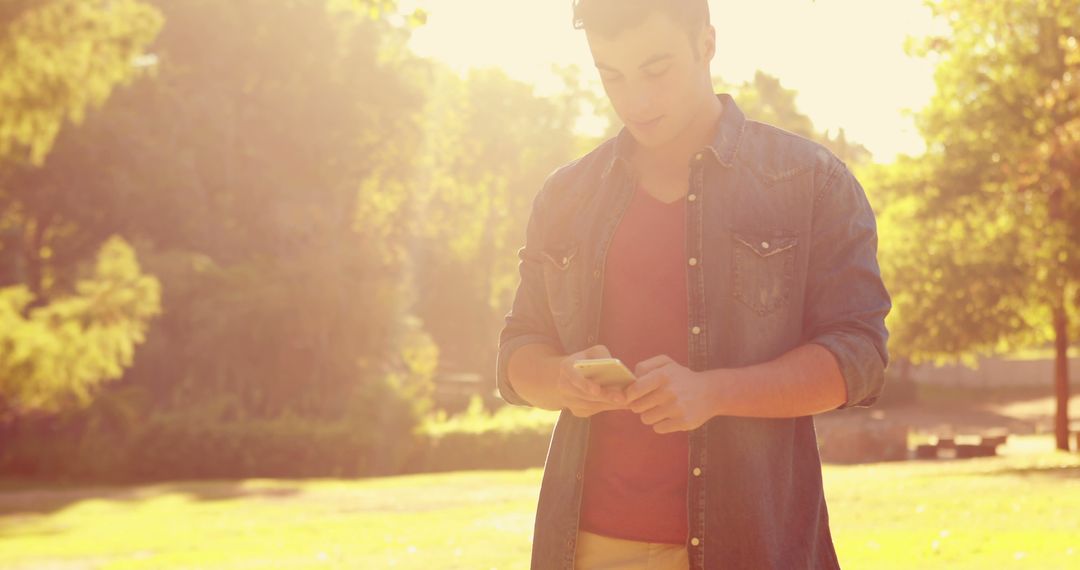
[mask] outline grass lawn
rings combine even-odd
[[[540,470],[467,472],[360,480],[246,480],[115,487],[46,487],[9,484],[0,487],[0,568],[75,569],[275,568],[527,569]],[[934,568],[965,569],[1080,569],[1080,454],[1038,450],[1033,453],[982,459],[825,467],[825,482],[836,546],[845,569]]]

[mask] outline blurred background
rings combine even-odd
[[[533,198],[548,174],[618,132],[581,32],[572,29],[570,2],[478,0],[0,0],[0,568],[526,568],[541,468],[556,412],[504,406],[493,391],[497,337],[517,284],[517,255]],[[842,563],[851,568],[1080,568],[1080,282],[1080,0],[714,1],[710,3],[718,37],[715,90],[732,93],[747,115],[824,143],[857,173],[878,216],[882,274],[894,299],[887,387],[877,407],[821,414],[817,422],[833,531]]]

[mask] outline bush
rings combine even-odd
[[[133,482],[192,479],[225,479],[259,477],[353,477],[473,469],[517,469],[543,466],[557,412],[509,406],[488,413],[479,397],[474,397],[466,412],[448,417],[442,410],[429,416],[416,428],[407,421],[409,403],[388,398],[376,418],[365,398],[352,406],[369,410],[369,414],[353,413],[335,421],[311,419],[289,414],[273,419],[223,419],[223,410],[234,409],[226,397],[202,407],[140,417],[130,415],[122,404],[134,396],[99,399],[88,413],[24,422],[17,433],[9,433],[0,455],[0,474],[39,481],[98,482]]]
[[[25,418],[0,433],[0,475],[43,481],[87,481],[120,482],[215,478],[328,476],[347,477],[396,474],[403,470],[407,459],[419,446],[416,430],[421,405],[404,395],[399,376],[391,376],[364,384],[344,406],[348,410],[337,419],[305,417],[288,411],[275,418],[257,418],[245,415],[235,397],[221,394],[202,399],[200,404],[169,411],[150,412],[143,389],[131,388],[102,395],[89,408],[46,417]]]
[[[364,474],[371,470],[370,459],[376,456],[374,436],[371,432],[356,429],[350,422],[310,422],[292,415],[273,420],[237,422],[232,424],[193,424],[183,417],[160,417],[149,423],[130,443],[129,473],[137,479],[164,479],[335,476],[348,477]]]
[[[407,470],[428,472],[471,469],[516,469],[543,466],[552,431],[559,413],[540,409],[506,406],[493,413],[487,412],[480,397],[475,395],[464,413],[448,417],[443,412],[428,417],[419,430],[420,448],[407,466]]]

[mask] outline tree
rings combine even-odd
[[[886,204],[883,222],[883,268],[895,297],[894,346],[913,359],[944,358],[999,351],[1051,341],[1055,346],[1056,446],[1068,450],[1068,347],[1078,331],[1076,308],[1080,301],[1080,190],[1080,0],[1014,0],[992,3],[969,0],[937,0],[928,2],[936,16],[948,22],[951,35],[912,42],[911,52],[938,58],[936,95],[919,116],[919,127],[927,143],[928,153],[870,173]]]
[[[186,0],[158,3],[169,23],[155,47],[161,62],[156,81],[131,90],[100,125],[102,134],[121,127],[125,135],[94,137],[117,142],[110,165],[118,184],[102,185],[98,194],[124,210],[120,221],[127,231],[144,239],[152,256],[147,265],[166,273],[165,300],[168,311],[151,338],[146,360],[132,371],[132,378],[165,394],[166,406],[191,407],[214,398],[234,399],[243,416],[270,418],[289,412],[316,419],[344,415],[352,393],[383,381],[386,367],[395,366],[406,337],[411,337],[401,288],[403,237],[397,230],[409,217],[411,205],[404,191],[421,134],[415,119],[424,97],[416,77],[419,65],[403,48],[408,33],[366,13],[356,14],[349,3],[299,0],[285,2]],[[184,366],[165,366],[179,354]]]
[[[827,131],[819,133],[814,127],[811,119],[798,109],[796,102],[797,92],[782,86],[780,79],[759,70],[755,72],[754,78],[739,85],[730,85],[720,81],[717,90],[730,91],[736,99],[740,108],[748,118],[770,124],[823,144],[835,153],[842,160],[854,167],[869,162],[871,156],[869,151],[860,144],[848,141],[844,130],[840,128],[834,136]]]
[[[92,275],[78,280],[74,292],[36,309],[26,310],[34,295],[25,285],[0,289],[0,412],[18,416],[32,410],[55,411],[64,407],[85,405],[90,401],[92,389],[103,382],[119,378],[132,363],[136,346],[144,341],[149,320],[160,312],[160,283],[153,277],[142,274],[131,247],[121,239],[113,237],[100,249]]]
[[[11,168],[3,185],[9,197],[7,215],[13,221],[48,220],[19,279],[30,287],[37,302],[65,295],[93,247],[117,232],[136,243],[143,266],[162,279],[163,316],[157,318],[124,381],[152,393],[154,406],[190,409],[214,399],[233,402],[237,417],[273,418],[287,412],[322,418],[344,414],[352,394],[389,379],[388,368],[409,368],[413,353],[429,354],[403,310],[398,289],[402,245],[393,229],[409,218],[408,202],[398,199],[420,136],[415,117],[424,97],[413,75],[416,62],[403,48],[408,29],[388,22],[393,3],[311,0],[218,2],[209,0],[147,2],[169,22],[150,48],[153,76],[116,91],[110,101],[77,127],[63,130],[40,167],[26,164]]]
[[[0,322],[0,419],[9,420],[34,410],[51,410],[87,404],[92,388],[119,377],[132,360],[135,346],[143,342],[148,321],[160,312],[158,280],[142,274],[131,246],[111,231],[81,245],[81,256],[64,267],[68,281],[60,286],[50,241],[68,230],[42,196],[35,196],[44,207],[34,212],[17,195],[21,189],[16,172],[34,170],[44,162],[66,119],[80,124],[87,112],[102,105],[116,86],[128,82],[140,73],[137,58],[162,26],[159,12],[134,0],[76,2],[69,0],[16,0],[0,6]]]
[[[816,130],[810,118],[799,110],[796,101],[798,91],[784,87],[779,78],[758,70],[752,79],[738,84],[730,83],[722,79],[714,79],[714,92],[730,92],[747,118],[769,124],[823,144],[852,167],[868,164],[872,155],[866,147],[856,142],[848,140],[845,130],[841,128],[834,135],[828,131],[820,132]],[[591,93],[586,93],[575,85],[591,108],[608,121],[608,127],[600,138],[602,140],[617,134],[622,124],[605,98]]]
[[[8,0],[0,10],[0,163],[13,160],[38,164],[42,163],[66,118],[79,124],[89,108],[102,106],[116,85],[128,82],[140,72],[139,57],[161,28],[162,20],[158,11],[137,0]]]
[[[498,70],[476,70],[461,78],[440,66],[431,67],[432,96],[425,114],[425,145],[414,193],[421,207],[410,229],[418,239],[413,250],[417,311],[444,354],[443,369],[454,371],[489,370],[495,358],[497,334],[517,282],[517,251],[524,238],[524,229],[534,197],[553,169],[575,158],[581,145],[573,129],[580,112],[582,93],[574,88],[575,71],[562,70],[569,87],[562,96],[547,98],[536,96],[529,85],[513,80]]]

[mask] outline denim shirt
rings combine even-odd
[[[805,343],[819,344],[834,354],[846,384],[846,400],[839,408],[873,405],[882,391],[887,357],[885,319],[892,302],[880,278],[875,217],[863,189],[844,163],[823,146],[783,130],[745,118],[729,94],[717,94],[724,106],[711,143],[690,159],[690,187],[685,201],[689,323],[689,368],[696,371],[741,367],[769,361]],[[830,532],[813,417],[767,418],[716,416],[690,433],[687,506],[689,567],[694,570],[743,569],[822,569],[839,567]],[[634,189],[628,159],[636,144],[626,128],[585,156],[554,171],[534,199],[524,246],[518,251],[520,282],[500,336],[496,366],[498,392],[510,404],[529,406],[507,381],[507,362],[512,351],[531,343],[546,343],[569,355],[597,343],[606,251]],[[550,440],[535,520],[532,559],[533,570],[573,569],[590,420],[562,410]]]

